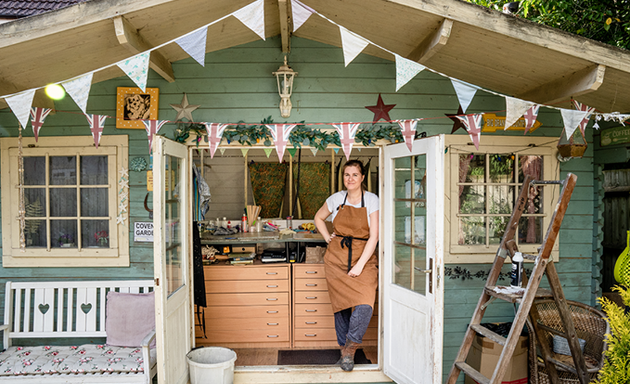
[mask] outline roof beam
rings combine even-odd
[[[291,35],[290,28],[292,29],[293,22],[292,18],[292,14],[290,8],[290,2],[286,0],[278,0],[279,16],[282,50],[283,53],[290,53],[290,39]]]
[[[430,59],[434,55],[447,43],[450,36],[453,25],[453,20],[446,18],[444,18],[437,29],[426,37],[411,53],[408,57],[411,60],[423,63]]]
[[[127,48],[131,53],[135,54],[152,49],[151,45],[146,42],[142,36],[124,16],[117,16],[113,18],[116,36],[120,44]],[[175,81],[173,70],[170,62],[160,53],[156,51],[151,51],[149,67],[152,69],[170,83]]]
[[[595,91],[602,85],[606,67],[600,64],[591,66],[554,80],[523,93],[515,96],[521,99],[533,101],[546,104],[551,104],[561,101],[566,101],[567,99]]]

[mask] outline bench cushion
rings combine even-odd
[[[111,291],[107,293],[106,316],[106,329],[107,337],[106,344],[111,346],[128,347],[141,347],[141,342],[155,327],[154,295],[153,292],[144,294],[124,293]]]
[[[117,347],[102,345],[88,344],[80,346],[56,346],[10,347],[0,354],[0,377],[5,376],[57,373],[90,373],[113,372],[143,372],[143,360],[141,348],[131,348]],[[155,363],[156,357],[155,350],[151,350],[151,363]]]

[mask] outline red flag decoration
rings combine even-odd
[[[214,123],[203,123],[206,127],[208,135],[211,158],[213,158],[214,154],[220,143],[222,139],[222,136],[228,124]]]
[[[333,124],[339,134],[341,145],[346,156],[347,160],[349,160],[350,153],[351,153],[354,142],[355,135],[360,123],[341,123],[337,124]]]
[[[529,129],[531,129],[535,123],[536,121],[539,110],[540,105],[533,105],[532,107],[527,110],[523,116],[525,120],[525,128],[524,135],[528,133]]]
[[[52,111],[52,109],[36,107],[33,107],[30,113],[33,132],[36,142],[38,141],[38,135],[41,128],[47,115]]]
[[[480,139],[481,131],[482,119],[483,115],[481,114],[471,114],[473,115],[455,116],[462,121],[466,128],[473,143],[478,150],[479,148]]]
[[[585,129],[587,125],[590,118],[590,116],[595,109],[594,107],[590,107],[579,102],[575,100],[572,100],[573,103],[576,109],[580,111],[587,112],[589,113],[583,118],[579,124],[579,127],[581,131],[582,135],[585,135]]]
[[[148,136],[149,148],[150,154],[152,151],[152,141],[154,136],[167,121],[165,120],[142,120],[146,128],[147,136]]]
[[[413,143],[415,137],[417,122],[417,120],[401,120],[397,121],[401,128],[405,143],[406,143],[409,150],[412,151]]]
[[[86,117],[90,125],[90,129],[97,149],[98,148],[102,134],[104,126],[105,120],[107,117],[106,115],[102,115],[86,114]]]
[[[289,140],[289,135],[293,128],[297,126],[297,124],[270,124],[266,125],[271,132],[274,142],[277,153],[278,154],[279,162],[282,162],[283,156],[287,145]]]

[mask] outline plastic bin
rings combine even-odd
[[[234,363],[237,357],[235,352],[231,349],[220,347],[205,347],[192,350],[186,355],[189,367],[190,380],[191,384],[202,384],[213,383],[232,384],[234,379]]]

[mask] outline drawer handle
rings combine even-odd
[[[279,286],[277,285],[267,285],[267,288],[276,288]]]
[[[279,273],[275,272],[266,272],[267,275],[276,275]]]
[[[308,322],[305,322],[305,324],[312,325],[318,324],[317,323],[316,321],[312,322],[306,321]]]
[[[265,300],[270,301],[276,301],[279,299],[277,298],[268,298]]]
[[[315,309],[306,309],[305,312],[317,312],[317,310]]]
[[[268,314],[273,314],[278,313],[278,311],[267,311]]]
[[[275,338],[279,337],[279,335],[267,335],[268,338]]]
[[[311,300],[316,300],[317,298],[316,296],[312,296],[310,297],[305,297],[306,299]]]
[[[310,283],[309,285],[307,282],[306,286],[309,287],[316,287],[319,285],[315,283]]]
[[[267,323],[268,326],[275,326],[279,325],[279,323]]]
[[[315,271],[307,271],[304,273],[309,274],[316,274],[319,272]]]
[[[317,337],[317,334],[305,334],[306,337]]]

